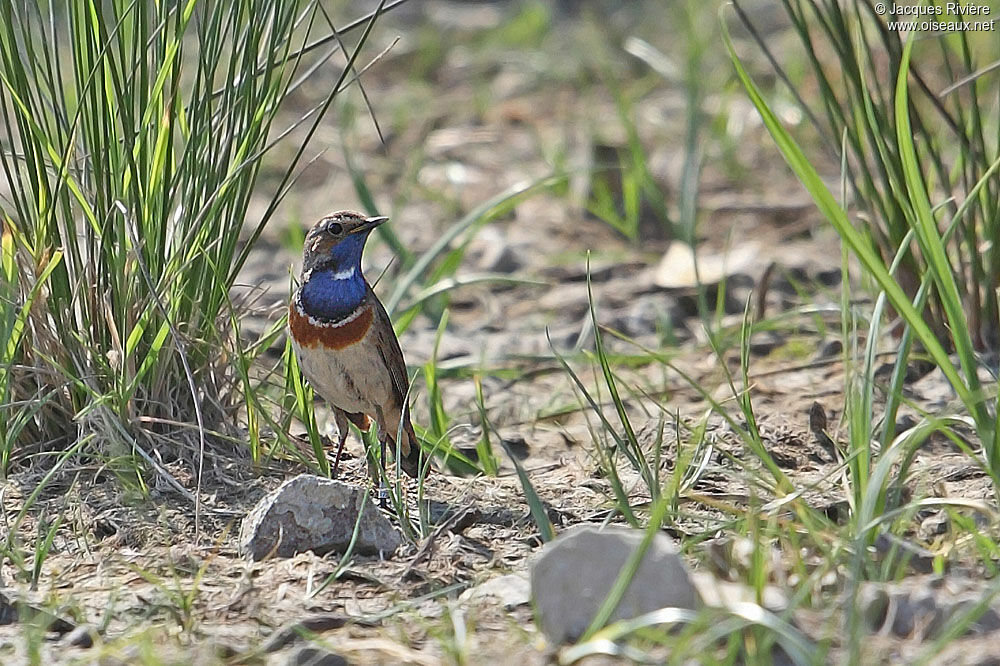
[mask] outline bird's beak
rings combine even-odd
[[[356,233],[366,232],[371,230],[387,221],[389,218],[385,216],[368,217],[351,232]]]

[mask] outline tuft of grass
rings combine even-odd
[[[154,442],[159,459],[195,458],[200,469],[205,451],[228,440],[207,434],[215,428],[224,435],[246,403],[254,458],[260,457],[257,405],[249,375],[250,356],[239,340],[237,309],[229,299],[230,290],[253,245],[293,183],[302,154],[331,103],[343,91],[382,6],[355,27],[365,28],[326,98],[288,129],[275,124],[286,100],[307,74],[341,50],[337,44],[314,56],[321,9],[319,2],[268,2],[249,0],[199,7],[197,3],[103,3],[87,0],[34,5],[2,0],[0,8],[6,18],[0,29],[0,167],[11,186],[11,198],[0,202],[3,236],[0,324],[9,335],[0,351],[0,474],[39,449],[27,444],[43,441],[43,448],[69,450],[75,442],[88,442],[81,452],[146,461],[142,464],[161,470],[151,454]],[[245,233],[244,224],[269,151],[301,125],[293,157],[282,165],[264,213]],[[193,424],[197,429],[173,428],[166,424]],[[8,405],[29,406],[15,414]]]
[[[958,31],[920,35],[919,44],[904,45],[903,34],[886,26],[895,16],[879,16],[870,1],[846,5],[818,0],[788,0],[781,5],[803,50],[806,72],[820,93],[816,100],[805,101],[798,91],[810,86],[791,84],[791,77],[758,33],[739,2],[734,4],[739,17],[820,135],[828,152],[847,161],[846,177],[858,205],[872,223],[861,233],[887,264],[900,248],[907,248],[899,268],[899,280],[907,296],[914,299],[923,275],[947,269],[957,287],[954,291],[940,283],[930,296],[923,315],[938,338],[958,351],[961,341],[952,339],[949,332],[956,306],[966,316],[974,350],[997,350],[1000,344],[996,290],[1000,283],[1000,254],[989,242],[1000,230],[1000,180],[991,177],[978,195],[971,195],[972,186],[981,180],[1000,155],[1000,143],[995,137],[998,116],[996,84],[978,62],[994,59],[987,34]],[[921,189],[940,200],[939,216],[953,216],[964,201],[969,203],[959,223],[959,231],[947,245],[948,267],[922,236],[904,242],[910,230],[927,227],[927,198],[920,195]],[[899,77],[912,83],[907,88],[907,114],[899,115]],[[942,20],[964,20],[959,16],[945,16]]]
[[[962,305],[944,243],[934,221],[928,198],[928,185],[922,177],[917,163],[913,135],[909,133],[907,95],[907,68],[912,42],[907,45],[896,88],[896,120],[902,129],[894,136],[904,155],[907,184],[916,200],[910,210],[922,210],[909,217],[914,236],[922,245],[922,255],[929,258],[929,264],[919,280],[934,285],[939,301],[947,314],[948,340],[942,340],[925,318],[926,293],[920,293],[912,300],[871,245],[864,231],[852,225],[844,208],[837,203],[802,150],[774,114],[738,58],[727,35],[727,43],[739,76],[768,129],[793,171],[813,197],[820,211],[834,227],[851,253],[856,256],[867,276],[873,279],[889,303],[905,323],[907,334],[918,341],[945,375],[964,406],[975,421],[988,464],[995,481],[1000,473],[1000,435],[986,402],[987,398],[978,376],[979,363],[975,352],[974,333],[962,311]],[[903,347],[896,368],[909,362],[908,347]],[[961,370],[957,369],[949,356],[949,348],[956,349]],[[996,167],[992,166],[977,185],[982,188]]]
[[[845,217],[833,224],[855,252],[864,245],[866,271],[874,261],[884,268],[894,263],[897,288],[886,294],[891,306],[905,321],[898,369],[905,368],[914,345],[927,351],[954,384],[964,406],[974,416],[994,474],[999,454],[997,429],[988,427],[991,409],[978,377],[979,352],[996,352],[1000,343],[997,290],[1000,285],[1000,254],[992,241],[1000,231],[998,209],[1000,142],[989,138],[1000,119],[996,105],[985,101],[997,95],[976,57],[989,58],[982,35],[961,31],[904,39],[876,15],[870,2],[846,6],[814,0],[790,0],[782,5],[807,56],[808,72],[821,90],[820,100],[810,105],[791,87],[801,107],[820,132],[827,148],[843,161],[845,178],[869,225],[851,226]],[[755,31],[748,15],[735,3],[737,13],[783,81],[791,79]],[[883,444],[893,439],[892,424],[899,401],[890,399]],[[945,353],[956,353],[963,377],[959,378]],[[904,297],[916,307],[899,310],[897,301]],[[926,326],[914,327],[914,311],[923,317]],[[758,93],[751,93],[759,110],[763,100]],[[877,280],[881,289],[886,275],[881,269]],[[928,330],[938,341],[928,346]]]

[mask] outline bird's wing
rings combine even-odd
[[[390,437],[395,441],[397,428],[401,425],[403,435],[399,443],[401,456],[398,464],[412,477],[416,477],[420,474],[421,449],[410,420],[410,412],[407,396],[409,381],[403,354],[389,316],[369,285],[368,296],[373,303],[374,321],[372,326],[376,332],[376,345],[385,365],[389,369],[394,394],[400,414],[401,423],[379,424],[388,430]]]
[[[377,333],[378,349],[390,373],[395,396],[401,409],[405,407],[407,403],[407,394],[409,383],[406,367],[401,348],[395,334],[391,320],[382,304],[369,286],[368,291],[368,297],[373,302],[375,320],[372,327]]]

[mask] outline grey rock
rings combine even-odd
[[[552,642],[557,644],[578,639],[587,628],[605,599],[625,563],[643,539],[643,531],[613,527],[600,530],[587,526],[569,529],[558,538],[545,546],[530,570],[531,595],[536,608],[540,628]],[[665,607],[696,609],[700,601],[687,569],[672,540],[664,534],[657,534],[654,538],[610,621],[632,618]]]
[[[0,592],[0,625],[4,625],[29,622],[45,628],[46,631],[64,635],[72,631],[76,625],[43,609],[20,600],[9,598]]]
[[[360,554],[392,554],[402,541],[398,531],[376,507],[364,488],[312,475],[301,475],[287,481],[263,498],[244,519],[240,535],[240,551],[252,560],[260,560],[272,555],[286,557],[311,550],[318,555],[334,552],[344,552],[350,543],[360,511],[360,528],[354,551]]]
[[[908,637],[918,630],[932,636],[938,632],[944,619],[944,610],[937,602],[933,593],[929,590],[914,590],[908,596],[895,597],[895,609],[891,629],[893,634],[900,637]]]

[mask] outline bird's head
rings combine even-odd
[[[328,267],[335,270],[343,268],[359,267],[361,256],[366,241],[372,229],[387,221],[387,217],[368,217],[352,211],[341,211],[326,216],[316,223],[308,233],[305,240],[302,271],[306,273],[317,268]]]

